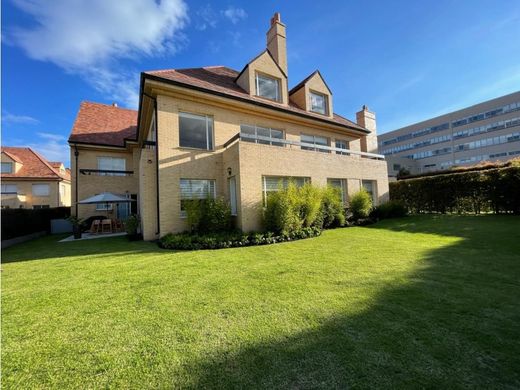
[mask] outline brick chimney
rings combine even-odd
[[[366,105],[363,105],[362,110],[356,113],[356,120],[357,124],[372,132],[361,138],[361,151],[364,152],[374,153],[378,153],[377,133],[376,128],[376,118],[375,113],[370,111]]]
[[[284,71],[287,76],[288,72],[287,61],[286,36],[286,27],[281,21],[280,13],[275,13],[271,20],[270,28],[267,33],[267,48],[268,50],[282,70]]]

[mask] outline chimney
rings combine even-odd
[[[376,118],[375,113],[370,111],[366,105],[363,105],[362,110],[356,113],[356,123],[370,131],[370,133],[365,136],[361,139],[361,151],[364,152],[374,153],[378,153],[378,148],[376,126]]]
[[[267,33],[267,48],[270,53],[274,59],[287,76],[288,73],[287,61],[286,38],[286,29],[285,25],[281,22],[280,13],[275,13],[271,19],[271,23],[270,28]]]
[[[118,105],[115,101],[114,103],[113,101],[112,106],[117,108],[118,106]]]

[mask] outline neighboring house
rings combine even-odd
[[[463,166],[474,165],[482,161],[505,161],[520,156],[520,91],[490,100],[459,110],[379,135],[379,151],[386,156],[389,175],[395,178],[400,170],[404,168],[414,174],[448,169],[457,166]]]
[[[70,170],[64,167],[62,162],[50,162],[38,153],[30,148],[12,147],[1,147],[1,208],[42,208],[71,206],[71,181]]]
[[[183,199],[224,196],[229,202],[238,228],[248,231],[261,228],[261,212],[267,195],[293,180],[299,185],[308,182],[323,186],[330,184],[340,188],[346,203],[349,196],[364,187],[371,193],[376,204],[388,198],[387,166],[383,156],[377,154],[376,116],[365,106],[357,114],[355,123],[333,112],[333,94],[318,70],[289,90],[285,29],[276,13],[267,34],[267,48],[247,64],[240,72],[223,66],[145,72],[141,74],[139,111],[125,110],[117,107],[85,102],[81,106],[69,140],[71,148],[72,175],[77,195],[73,194],[73,202],[106,191],[133,197],[139,214],[145,239],[153,239],[170,232],[187,230]],[[90,206],[78,205],[72,210],[83,217],[103,212]],[[112,215],[119,217],[119,210],[111,210]],[[121,208],[121,217],[129,211]]]

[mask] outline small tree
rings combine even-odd
[[[354,219],[357,220],[368,217],[372,208],[372,200],[370,194],[363,188],[352,196],[350,200],[350,210],[352,213]]]

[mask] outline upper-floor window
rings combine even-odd
[[[180,147],[208,150],[213,150],[213,118],[206,115],[198,115],[181,112],[179,115],[179,143]]]
[[[279,79],[271,77],[266,75],[260,74],[256,74],[256,95],[262,97],[277,101],[280,101],[280,83]]]
[[[49,196],[50,192],[50,189],[48,184],[33,184],[32,187],[32,192],[33,196]]]
[[[326,115],[328,114],[328,99],[326,95],[320,93],[314,92],[310,92],[310,107],[312,112],[314,112]]]
[[[4,194],[17,194],[17,185],[13,184],[2,184],[1,187],[1,193]]]
[[[336,149],[344,149],[346,151],[338,150],[336,152],[336,154],[346,155],[350,155],[349,154],[347,151],[349,148],[349,142],[344,140],[337,140],[336,139],[335,144]]]
[[[329,147],[329,139],[325,137],[311,135],[301,134],[301,149],[306,150],[310,150],[328,153],[331,151],[322,147]]]
[[[7,162],[2,162],[1,165],[1,173],[12,173],[13,169],[13,163]]]
[[[282,130],[280,130],[251,125],[241,125],[240,129],[241,139],[242,140],[247,142],[251,142],[269,145],[278,146],[284,146],[283,142],[277,142],[276,139],[284,140],[284,134]]]
[[[109,176],[125,176],[126,164],[126,158],[106,157],[97,157],[98,165],[98,170],[103,171],[121,171],[119,172],[99,172],[100,175]]]

